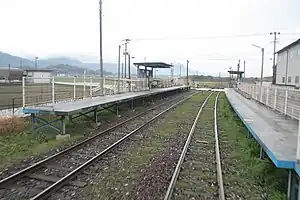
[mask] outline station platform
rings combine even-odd
[[[291,169],[296,169],[296,157],[297,143],[298,121],[290,119],[288,119],[283,115],[244,96],[233,89],[230,88],[225,91],[227,97],[232,107],[247,128],[251,134],[261,146],[264,151],[272,161],[276,167],[280,168]]]
[[[68,102],[58,102],[52,105],[41,105],[24,107],[21,111],[25,114],[30,114],[32,119],[32,128],[35,130],[46,126],[50,127],[54,129],[62,134],[65,134],[65,118],[68,117],[70,121],[81,116],[85,116],[93,121],[97,124],[98,123],[97,116],[97,112],[101,111],[105,109],[112,111],[118,115],[118,105],[122,103],[148,97],[150,96],[183,90],[190,88],[187,86],[175,86],[173,87],[163,88],[159,88],[151,89],[146,91],[132,92],[112,95],[89,98]],[[58,119],[50,120],[40,117],[40,116],[50,115],[58,117]],[[92,118],[89,114],[93,112],[94,114]],[[115,109],[111,109],[111,107],[115,107]]]

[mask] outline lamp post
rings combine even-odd
[[[261,49],[262,56],[261,61],[261,71],[260,84],[261,88],[260,89],[260,99],[262,102],[262,89],[263,75],[264,60],[264,48],[261,47],[256,45],[252,44],[252,46],[256,47],[260,49]]]
[[[35,67],[37,70],[37,63],[38,57],[35,57]]]
[[[120,90],[120,73],[121,69],[120,71],[121,66],[119,65],[121,65],[120,60],[121,60],[120,56],[121,58],[121,49],[122,45],[126,45],[126,47],[125,51],[128,51],[127,50],[127,43],[131,40],[130,39],[126,39],[121,41],[125,41],[126,42],[119,45],[118,46],[118,84],[117,88],[118,88],[117,90],[119,91],[117,91],[119,94]],[[125,53],[125,76],[126,74],[126,52]],[[122,71],[122,79],[123,77],[123,69]]]

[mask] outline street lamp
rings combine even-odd
[[[125,45],[125,49],[127,53],[127,44],[130,40],[131,39],[126,39],[124,40],[123,40],[120,42],[125,41],[125,43],[119,44],[118,47],[118,90],[117,88],[118,92],[117,90],[118,94],[120,91],[120,67],[121,63],[120,65],[121,50],[121,46],[124,45]],[[126,54],[125,56],[125,75],[126,73]],[[123,74],[122,75],[123,77]]]
[[[38,57],[35,57],[35,67],[37,70],[37,63]]]
[[[261,71],[260,84],[261,88],[260,89],[260,99],[262,102],[262,89],[263,75],[264,60],[264,48],[261,47],[253,44],[251,45],[257,48],[261,49],[262,56],[261,65]]]

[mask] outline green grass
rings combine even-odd
[[[254,139],[250,139],[247,137],[248,131],[231,108],[224,94],[220,96],[218,108],[219,110],[218,116],[220,133],[220,147],[223,152],[222,158],[224,163],[225,163],[223,167],[226,171],[223,177],[225,184],[230,184],[234,189],[236,194],[237,194],[244,199],[258,199],[281,200],[286,198],[285,194],[287,190],[287,172],[283,169],[277,169],[269,159],[261,160],[259,158],[259,146]],[[262,194],[265,194],[263,199]]]
[[[23,102],[22,95],[22,85],[0,85],[0,109],[8,109],[13,107],[13,102],[15,108],[21,107]],[[26,95],[25,102],[27,104],[33,104],[39,102],[52,102],[52,84],[36,84],[32,85],[25,85],[25,97]],[[55,100],[60,100],[73,99],[74,93],[74,87],[69,85],[61,85],[55,84]],[[76,91],[77,97],[83,97],[83,86],[76,86]],[[89,96],[89,92],[90,88],[86,86],[86,96]]]
[[[207,88],[222,87],[227,87],[228,85],[228,83],[226,82],[208,82],[196,81],[193,83],[192,81],[191,84],[192,84],[196,87],[200,88],[202,87]]]
[[[37,131],[31,131],[31,125],[28,118],[24,123],[22,129],[17,132],[8,132],[0,136],[0,168],[4,168],[18,162],[27,157],[44,153],[53,148],[58,148],[64,145],[72,142],[81,140],[86,137],[92,134],[96,131],[92,122],[83,117],[79,117],[78,119],[73,120],[73,123],[69,123],[66,119],[66,131],[72,136],[68,139],[63,141],[56,140],[57,132],[52,129],[48,128],[43,128]],[[99,113],[98,119],[105,123],[108,120],[116,119],[116,115],[106,110]],[[126,112],[130,109],[128,105],[125,104],[120,106],[120,114]],[[147,108],[147,104],[144,108],[142,105],[134,107],[136,111],[141,111]]]

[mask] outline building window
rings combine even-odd
[[[288,79],[288,83],[291,83],[291,76],[289,76]]]
[[[285,83],[285,77],[282,77],[282,83]]]
[[[298,84],[299,82],[299,76],[295,76],[295,84]]]

